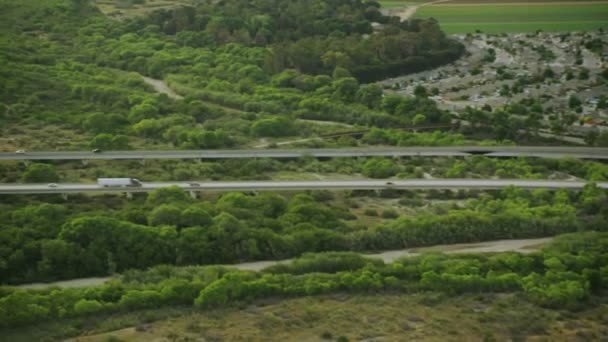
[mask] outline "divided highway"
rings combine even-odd
[[[57,184],[54,188],[44,184],[10,184],[0,185],[0,194],[57,194],[111,192],[148,192],[160,188],[172,186],[177,186],[189,191],[208,191],[219,192],[242,191],[271,191],[316,190],[326,189],[339,190],[365,190],[388,189],[475,189],[479,190],[498,189],[510,186],[532,189],[580,189],[585,186],[587,182],[573,181],[545,180],[507,180],[485,179],[413,179],[409,180],[363,180],[333,181],[329,180],[319,181],[252,181],[212,182],[164,182],[144,183],[140,186],[124,187],[105,187],[94,184]],[[601,188],[608,189],[608,182],[595,183]]]
[[[608,160],[608,148],[572,147],[492,146],[450,146],[448,147],[386,147],[323,149],[252,149],[230,150],[191,150],[125,151],[105,151],[98,153],[88,151],[70,152],[27,152],[23,153],[7,152],[0,152],[0,160],[93,160],[166,159],[227,159],[250,158],[296,158],[305,156],[320,157],[358,157],[387,156],[391,157],[422,156],[436,157],[447,156],[465,156],[479,154],[490,157],[527,157],[556,158],[569,157],[581,159],[601,159]]]

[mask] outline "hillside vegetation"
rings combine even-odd
[[[89,1],[71,0],[27,1],[3,1],[0,8],[2,28],[0,77],[5,80],[0,87],[0,122],[2,129],[2,149],[125,149],[139,147],[218,148],[238,145],[263,137],[311,135],[297,119],[327,120],[367,126],[390,127],[411,124],[416,116],[416,123],[449,121],[449,117],[425,97],[404,99],[404,105],[396,109],[385,104],[379,86],[359,84],[383,77],[417,71],[453,61],[462,53],[462,46],[445,37],[434,20],[417,20],[403,23],[380,14],[377,3],[356,1],[300,1],[218,2],[159,10],[148,16],[119,21],[106,17]],[[156,95],[140,75],[165,79],[173,90],[186,97],[180,100]],[[372,22],[383,22],[384,29],[373,31]]]
[[[237,271],[228,268],[204,267],[175,268],[166,266],[154,268],[144,272],[128,272],[120,278],[100,287],[84,289],[19,290],[3,289],[0,301],[0,323],[11,340],[38,338],[43,334],[49,339],[79,334],[86,325],[103,329],[99,321],[116,319],[105,328],[116,329],[170,313],[170,307],[180,307],[187,313],[187,306],[202,310],[204,315],[211,315],[216,322],[231,313],[221,309],[234,306],[250,307],[254,314],[263,300],[316,296],[340,293],[357,294],[393,294],[397,302],[412,304],[414,309],[401,313],[411,318],[391,317],[385,325],[370,328],[367,334],[394,333],[396,323],[406,330],[431,318],[422,313],[417,300],[428,306],[443,305],[450,308],[443,318],[454,329],[454,321],[467,327],[464,331],[447,333],[468,335],[472,318],[490,325],[483,329],[473,330],[477,337],[508,336],[517,340],[531,334],[557,334],[551,329],[560,311],[563,320],[573,320],[572,312],[585,310],[590,317],[584,330],[578,329],[581,336],[593,339],[605,338],[606,330],[601,328],[606,308],[604,292],[608,283],[606,262],[608,242],[607,233],[579,233],[560,237],[542,251],[525,255],[514,253],[451,256],[440,254],[429,254],[385,264],[378,260],[368,260],[353,254],[336,254],[308,255],[291,264],[272,267],[261,272]],[[288,331],[295,333],[302,320],[314,322],[315,309],[301,301],[311,317],[294,320],[268,312],[261,324],[268,324],[267,329],[278,334]],[[343,334],[351,338],[372,337],[358,329],[345,331],[346,317],[330,315],[330,331],[320,332],[326,338]],[[213,326],[195,319],[187,327],[190,336],[209,338],[218,333]],[[475,307],[487,313],[483,317],[467,314],[457,318],[458,311],[453,308],[453,300],[463,303],[464,307]],[[337,312],[355,307],[358,300],[354,297],[349,303],[336,304]],[[362,308],[363,312],[356,312],[354,320],[368,325],[363,315],[369,308]],[[254,337],[255,332],[244,326],[239,338]],[[146,316],[144,309],[162,309],[158,315]],[[468,294],[478,294],[473,298],[464,296],[448,300],[444,295],[453,297]],[[424,338],[435,335],[426,329],[421,329]],[[373,303],[382,303],[386,296],[372,298]],[[405,294],[424,293],[422,296],[401,296]],[[15,328],[37,325],[35,329]],[[301,315],[297,309],[292,315]],[[44,324],[48,319],[57,321]],[[447,334],[443,330],[435,334]],[[138,312],[142,315],[127,315]],[[143,326],[138,331],[149,329]]]
[[[0,164],[0,183],[46,183],[53,193],[69,182],[91,182],[100,177],[138,177],[144,182],[255,179],[384,179],[385,190],[195,193],[176,186],[132,194],[133,188],[113,189],[115,194],[20,194],[0,196],[0,341],[50,341],[89,335],[91,340],[116,341],[121,339],[214,340],[261,339],[263,333],[286,339],[369,340],[377,338],[519,340],[529,337],[606,340],[608,269],[608,193],[594,182],[608,180],[608,165],[602,162],[568,159],[461,157],[361,158],[304,158],[289,159],[184,160],[4,161]],[[441,89],[427,84],[387,80],[383,87],[375,81],[447,65],[466,53],[462,44],[446,35],[435,18],[401,20],[383,14],[377,1],[347,0],[47,0],[0,0],[0,150],[27,157],[32,150],[67,150],[200,149],[294,146],[427,146],[508,144],[538,142],[543,108],[539,99],[523,99],[503,107],[464,108],[459,122],[453,109],[437,105]],[[429,178],[575,179],[589,183],[581,190],[525,190],[512,187],[492,191],[408,191],[395,189],[392,179]],[[416,253],[388,264],[358,253],[401,250],[438,245],[558,236],[539,250],[478,254]],[[90,287],[27,289],[32,283],[102,276],[109,281]],[[527,85],[562,81],[550,67],[538,75],[517,79],[503,93],[522,92]],[[551,122],[561,134],[588,105],[571,95],[567,111]],[[228,266],[249,261],[289,260],[255,272]],[[604,40],[585,38],[578,43],[601,54]],[[597,77],[598,85],[608,75],[581,68],[578,78]],[[597,132],[587,144],[604,146],[608,133]],[[493,63],[500,51],[488,48],[483,63]],[[172,329],[161,320],[182,316]],[[384,93],[388,89],[409,91],[407,96]],[[595,111],[606,107],[606,99],[598,97]],[[510,75],[511,71],[497,67],[495,75]],[[327,135],[347,132],[333,142]],[[584,64],[582,51],[573,63]],[[555,7],[544,14],[557,17]],[[504,20],[516,18],[505,11]]]
[[[137,197],[129,203],[114,196],[88,199],[84,195],[70,204],[17,202],[3,205],[0,215],[0,279],[6,283],[17,283],[109,275],[131,269],[143,269],[160,264],[181,265],[221,264],[254,260],[283,259],[309,252],[336,251],[369,251],[398,249],[441,244],[552,236],[561,233],[607,229],[608,199],[607,193],[590,183],[582,192],[528,191],[512,188],[471,197],[465,193],[453,194],[448,191],[420,197],[408,192],[387,190],[380,196],[400,198],[399,203],[415,209],[405,211],[393,205],[382,210],[364,206],[359,210],[355,197],[370,194],[353,192],[338,202],[331,192],[320,191],[292,196],[274,194],[248,195],[240,193],[225,194],[216,200],[194,200],[180,188],[165,188]],[[424,209],[424,200],[459,198],[461,202]],[[380,215],[387,220],[373,222],[364,217]]]

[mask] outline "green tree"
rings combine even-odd
[[[126,150],[130,148],[129,144],[128,137],[124,135],[113,135],[105,133],[102,133],[95,136],[92,140],[90,144],[91,147],[106,150]]]
[[[122,307],[128,309],[154,308],[160,305],[162,301],[162,297],[158,291],[150,290],[130,290],[123,295],[120,300],[118,304]]]
[[[498,110],[494,114],[492,118],[492,127],[497,140],[511,139],[515,136],[517,132],[512,126],[512,122],[508,113],[504,111]]]
[[[188,195],[182,188],[175,186],[169,187],[157,189],[149,193],[146,201],[146,205],[150,207],[156,207],[162,204],[173,204],[178,205],[184,203],[188,203],[192,201],[192,200]]]
[[[568,105],[569,103],[569,107],[573,109],[580,106],[582,103],[579,98],[574,95],[571,95],[569,98]]]
[[[427,97],[428,95],[427,89],[423,86],[421,85],[417,85],[414,90],[414,95],[418,97]]]
[[[112,149],[112,143],[113,135],[106,133],[100,133],[102,134],[98,134],[91,140],[90,145],[92,148],[107,149]]]
[[[148,220],[149,224],[154,226],[165,225],[169,225],[176,226],[180,225],[181,221],[181,210],[174,205],[168,204],[162,204],[154,209],[148,216]]]
[[[253,123],[251,127],[252,131],[256,136],[271,137],[289,136],[296,134],[296,128],[292,120],[284,117],[273,117],[275,118],[264,119],[260,119]]]
[[[154,118],[158,115],[160,110],[156,104],[152,102],[145,101],[145,102],[136,105],[132,107],[129,113],[128,118],[131,123],[136,123],[141,121],[141,120]]]
[[[209,226],[213,224],[213,219],[207,211],[202,208],[198,207],[189,207],[184,210],[181,214],[181,221],[182,225],[186,227],[203,226]]]
[[[348,70],[341,67],[336,67],[333,72],[332,76],[334,80],[337,80],[343,78],[352,78],[352,75]]]
[[[363,166],[362,170],[364,175],[368,177],[375,178],[387,178],[393,176],[399,172],[399,168],[391,159],[383,158],[372,158],[367,161]]]
[[[591,146],[595,146],[596,143],[600,135],[600,133],[599,132],[595,130],[591,130],[585,135],[584,140],[587,145]]]
[[[93,113],[88,116],[85,120],[83,124],[84,129],[93,133],[113,133],[119,130],[124,125],[128,124],[128,122],[123,116],[116,114]]]
[[[353,102],[356,94],[359,88],[358,81],[354,78],[350,77],[346,77],[335,80],[332,84],[333,91],[333,95],[335,98],[344,102]]]
[[[28,165],[25,171],[22,176],[22,181],[30,183],[35,183],[56,182],[60,180],[59,176],[56,171],[54,166],[47,164],[37,163],[33,163]]]
[[[383,94],[382,90],[378,85],[374,84],[370,84],[368,85],[360,87],[356,94],[357,101],[367,106],[368,108],[373,109],[378,108],[382,99],[382,94]]]
[[[37,265],[37,269],[41,276],[47,279],[54,279],[58,276],[63,278],[78,277],[78,273],[76,267],[78,263],[78,250],[71,244],[61,240],[44,240],[40,245],[40,254],[41,258]]]
[[[412,120],[412,124],[415,125],[419,125],[423,124],[427,122],[426,116],[425,116],[422,114],[416,114]]]
[[[77,300],[79,301],[74,304],[74,312],[78,315],[83,315],[100,312],[103,308],[102,304],[96,300],[89,300],[82,298],[84,299]]]
[[[608,147],[608,131],[604,130],[599,135],[596,140],[597,146],[604,147]]]
[[[119,150],[126,150],[130,149],[129,140],[129,138],[125,135],[115,135],[112,139],[112,149]]]

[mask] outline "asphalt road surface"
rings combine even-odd
[[[608,148],[575,147],[489,146],[450,146],[448,147],[407,147],[316,149],[266,149],[222,150],[196,150],[120,151],[104,151],[100,153],[94,153],[90,151],[56,152],[28,151],[23,153],[9,152],[0,152],[0,160],[109,160],[142,159],[225,159],[248,158],[296,158],[305,156],[322,157],[353,157],[386,156],[396,157],[403,156],[465,156],[477,154],[492,157],[531,157],[554,158],[570,157],[584,159],[608,159]]]
[[[541,188],[546,189],[580,189],[585,186],[587,182],[577,181],[542,180],[472,179],[412,179],[408,180],[364,180],[334,181],[330,180],[316,181],[260,181],[202,182],[198,181],[182,182],[162,182],[144,183],[140,186],[118,187],[105,187],[94,184],[55,184],[51,187],[47,184],[0,184],[0,194],[54,194],[109,192],[149,192],[159,188],[174,186],[180,187],[188,191],[208,191],[219,192],[242,191],[288,191],[324,189],[339,190],[352,190],[403,189],[499,189],[510,186],[533,189]],[[608,189],[608,182],[597,183],[600,188]]]

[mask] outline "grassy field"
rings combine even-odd
[[[188,5],[193,2],[190,0],[147,0],[142,4],[137,4],[132,0],[96,0],[95,2],[98,8],[105,14],[111,17],[115,17],[119,18],[126,17],[142,16],[150,13],[156,10],[163,9],[167,9],[183,5]]]
[[[416,13],[416,17],[432,17],[438,20],[446,33],[472,33],[478,30],[488,33],[517,32],[533,32],[537,30],[550,31],[576,31],[593,30],[601,28],[608,28],[608,1],[603,1],[578,3],[572,2],[514,3],[462,3],[454,4],[449,2],[423,7]]]
[[[407,6],[420,4],[426,2],[424,1],[414,1],[410,0],[410,1],[389,0],[383,0],[385,1],[379,1],[382,7],[387,8],[393,8]]]
[[[381,295],[337,295],[286,300],[278,302],[257,303],[240,309],[228,309],[197,313],[100,334],[78,337],[79,342],[116,341],[146,341],[164,339],[176,341],[323,341],[347,340],[402,341],[420,340],[431,341],[462,341],[549,340],[553,341],[600,340],[608,337],[606,306],[602,304],[575,314],[543,309],[521,300],[513,295],[442,296],[433,293],[414,295],[385,294]]]

